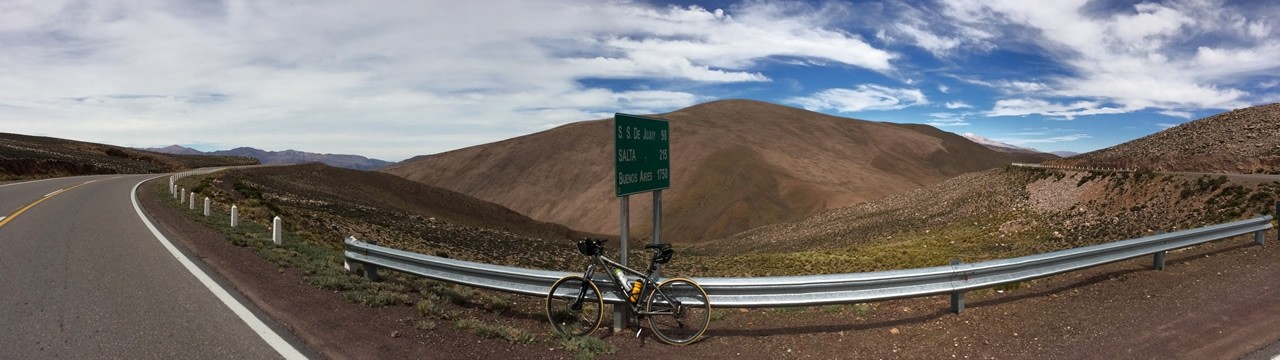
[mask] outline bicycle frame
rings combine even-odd
[[[603,268],[606,274],[619,292],[625,296],[629,296],[630,292],[630,284],[619,284],[616,278],[615,280],[612,273],[614,269],[620,269],[624,272],[638,277],[642,279],[642,283],[639,297],[636,302],[624,301],[629,307],[632,313],[638,316],[648,315],[671,314],[671,312],[649,312],[641,311],[641,305],[646,293],[656,291],[665,299],[669,301],[675,301],[673,298],[660,291],[657,286],[658,282],[657,276],[653,276],[653,270],[646,274],[621,264],[600,254],[594,256],[592,261],[584,272],[583,278],[598,282],[592,276],[598,268]],[[581,297],[574,302],[581,302]],[[657,263],[652,265],[656,267]]]

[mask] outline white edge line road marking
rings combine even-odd
[[[190,259],[185,256],[163,235],[157,229],[146,217],[139,206],[136,192],[139,186],[143,183],[162,176],[146,179],[136,184],[131,191],[131,199],[138,216],[152,233],[179,262],[207,288],[253,330],[270,346],[286,359],[308,359],[300,352],[271,329],[224,289],[215,282],[202,270],[195,265]]]

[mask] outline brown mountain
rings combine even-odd
[[[1275,173],[1280,172],[1280,103],[1239,109],[1190,122],[1144,137],[1108,148],[1049,163],[1064,166],[1086,166],[1110,168],[1135,168],[1144,167],[1156,170],[1173,171],[1251,173],[1260,172]]]
[[[664,239],[683,242],[701,241],[926,186],[960,174],[997,167],[1010,162],[1010,158],[951,133],[927,126],[880,123],[837,117],[788,107],[748,100],[722,100],[695,106],[656,116],[671,121],[672,187],[664,193]],[[410,159],[382,171],[503,205],[538,220],[560,223],[585,232],[617,234],[619,201],[614,196],[611,119],[573,123],[542,132],[503,141]],[[650,195],[632,196],[632,233],[639,239],[649,234]]]
[[[202,167],[258,164],[257,160],[245,157],[182,155],[165,154],[109,145],[76,141],[56,138],[0,133],[0,179],[15,179],[81,175],[129,173],[157,173],[183,170]]]

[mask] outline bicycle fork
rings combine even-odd
[[[583,280],[579,290],[576,296],[570,305],[570,310],[579,311],[583,308],[583,300],[587,291],[590,287],[588,283],[591,281],[591,276],[594,272],[595,264],[589,264],[582,277]]]

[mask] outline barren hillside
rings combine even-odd
[[[1239,109],[1190,122],[1151,135],[1108,148],[1049,163],[1070,166],[1076,165],[1115,168],[1145,168],[1168,171],[1247,173],[1280,173],[1280,103]]]
[[[60,176],[129,173],[155,173],[177,171],[201,167],[258,164],[257,160],[245,157],[182,155],[164,154],[109,145],[83,142],[56,138],[0,133],[0,179],[42,178]]]
[[[926,126],[879,123],[837,117],[745,99],[710,102],[658,116],[671,121],[672,188],[664,193],[664,239],[680,242],[702,241],[926,186],[960,174],[997,167],[1010,162],[1009,158],[958,136]],[[611,119],[575,123],[521,137],[440,154],[413,158],[383,171],[503,205],[538,220],[554,222],[588,232],[617,234],[619,200],[613,196]],[[647,237],[651,197],[640,195],[632,198],[633,235]]]
[[[943,265],[952,257],[970,262],[1027,255],[1149,235],[1159,231],[1174,231],[1243,219],[1271,213],[1276,199],[1280,197],[1280,182],[1234,181],[1224,177],[1162,175],[1147,171],[1133,173],[1047,170],[1032,168],[1008,167],[959,176],[929,187],[844,208],[827,211],[797,221],[766,226],[694,246],[689,254],[698,259],[671,266],[674,271],[701,271],[744,276],[853,272]]]

